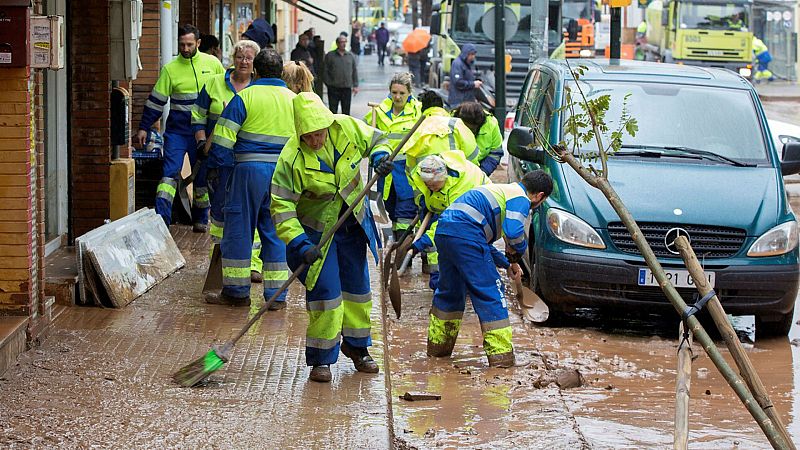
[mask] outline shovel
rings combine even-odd
[[[420,217],[416,216],[412,222],[399,238],[398,242],[393,242],[390,247],[386,250],[386,254],[384,257],[382,271],[381,286],[385,289],[389,281],[390,270],[393,263],[391,256],[408,238],[410,233],[418,222]]]
[[[518,303],[525,319],[538,324],[546,322],[550,315],[549,308],[543,300],[532,290],[523,284],[521,280],[515,280],[515,289]],[[522,263],[529,274],[534,275],[527,263],[523,258]]]
[[[374,200],[376,203],[379,218],[382,223],[389,223],[391,222],[388,216],[383,199],[383,193],[377,190],[375,191],[371,191],[369,195],[370,200]],[[376,128],[377,112],[380,105],[379,103],[367,102],[372,111],[371,127]],[[373,168],[369,165],[368,172],[368,178],[371,178],[373,173]]]
[[[401,315],[401,292],[396,264],[392,264],[391,269],[391,277],[388,291],[390,300],[397,317],[399,319]],[[400,248],[396,253],[396,255],[405,255],[408,251],[410,245],[421,237],[425,232],[432,216],[432,212],[428,212],[424,218],[417,232],[412,240],[405,239]],[[411,225],[408,230],[413,229]]]
[[[222,267],[220,245],[216,244],[214,247],[202,292],[203,294],[210,293],[214,293],[219,294],[221,291],[223,286]]]

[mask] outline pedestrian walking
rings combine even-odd
[[[442,256],[440,267],[441,274],[438,287],[435,291],[429,317],[427,355],[435,357],[446,357],[452,354],[461,323],[468,293],[481,325],[484,349],[490,367],[512,367],[515,363],[512,335],[503,283],[496,267],[507,269],[509,279],[519,280],[523,272],[518,264],[527,247],[525,235],[525,223],[532,209],[538,207],[552,192],[552,178],[541,169],[526,173],[521,182],[508,184],[490,184],[472,189],[455,200],[439,217],[435,238],[436,247]],[[502,237],[506,243],[506,256],[491,244]]]
[[[313,88],[314,76],[305,64],[300,61],[293,61],[284,65],[282,74],[282,78],[286,84],[288,89],[297,94],[301,92],[311,92]]]
[[[366,114],[364,121],[370,125],[373,121],[373,113],[376,127],[388,134],[389,142],[392,147],[396,146],[414,125],[421,114],[421,103],[412,96],[412,77],[410,73],[398,73],[393,76],[389,84],[390,96],[382,101],[378,106]],[[413,190],[406,175],[404,154],[401,152],[395,160],[395,167],[391,174],[379,180],[377,190],[382,194],[396,239],[406,229],[413,220],[416,214]]]
[[[162,177],[157,187],[155,205],[156,211],[168,226],[171,222],[173,200],[177,191],[185,156],[187,152],[193,168],[198,154],[191,123],[191,115],[192,107],[207,79],[213,76],[225,73],[225,69],[216,57],[198,51],[200,32],[194,25],[187,24],[179,27],[178,46],[180,55],[162,68],[158,79],[145,104],[136,138],[140,145],[144,145],[148,132],[160,117],[166,102],[170,101],[170,111],[163,136],[164,142]],[[193,232],[207,232],[209,200],[204,165],[194,179],[192,212]]]
[[[305,34],[301,34],[298,39],[295,49],[293,49],[290,55],[291,61],[302,61],[308,69],[313,70],[314,59],[310,50],[309,47],[310,38]]]
[[[202,34],[198,48],[200,52],[206,53],[216,57],[218,59],[222,60],[222,49],[221,51],[219,40],[213,35]]]
[[[232,153],[235,164],[227,186],[224,211],[225,229],[221,242],[223,274],[223,289],[220,295],[210,294],[206,300],[212,304],[250,305],[250,253],[254,233],[257,229],[262,243],[260,257],[263,263],[263,285],[265,298],[270,298],[288,278],[285,244],[278,238],[269,212],[270,202],[269,189],[280,150],[294,133],[294,112],[291,99],[295,96],[280,78],[283,68],[282,57],[274,49],[262,49],[252,62],[257,76],[249,86],[236,94],[225,108],[214,129],[212,152]],[[285,308],[285,290],[270,306],[271,311]]]
[[[459,57],[454,60],[451,65],[448,103],[451,108],[455,108],[465,101],[473,101],[476,99],[475,90],[482,86],[482,81],[476,80],[474,75],[473,66],[477,53],[475,45],[469,43],[464,45]]]
[[[453,115],[463,120],[466,126],[472,131],[475,136],[479,150],[478,163],[481,169],[487,175],[491,175],[499,165],[504,153],[502,145],[503,139],[500,127],[496,118],[488,112],[476,101],[463,102],[459,107],[455,109]]]
[[[384,66],[384,58],[387,52],[387,46],[390,39],[390,35],[388,30],[385,26],[385,22],[381,22],[379,28],[375,32],[375,38],[377,46],[378,56],[378,62],[379,66]]]
[[[439,155],[432,155],[425,157],[413,171],[410,178],[412,186],[416,192],[415,201],[420,217],[424,217],[428,211],[434,213],[435,220],[429,225],[429,230],[412,244],[413,251],[424,254],[436,254],[435,262],[440,265],[440,260],[433,240],[437,226],[438,218],[451,203],[472,188],[491,183],[487,175],[476,165],[466,160],[463,152],[447,150]],[[439,283],[439,271],[437,266],[430,274],[429,287],[435,291]]]
[[[368,246],[377,262],[377,231],[366,196],[321,250],[315,250],[320,238],[332,228],[343,211],[354,202],[364,188],[360,172],[361,160],[377,152],[387,155],[390,149],[385,134],[352,117],[330,113],[316,94],[304,92],[294,98],[295,133],[281,153],[272,184],[272,212],[280,238],[287,244],[287,257],[290,268],[295,271],[303,262],[310,267],[298,277],[306,288],[306,306],[309,317],[306,339],[306,364],[312,367],[309,379],[318,382],[328,382],[332,379],[329,366],[337,361],[340,348],[343,354],[351,359],[359,372],[378,373],[378,366],[368,353],[371,343],[371,316],[372,302],[366,253]],[[392,163],[385,157],[375,160],[376,173],[386,175],[392,171]]]
[[[352,53],[346,50],[347,38],[343,36],[339,36],[336,41],[337,49],[326,54],[324,59],[323,80],[328,89],[328,101],[331,112],[336,113],[341,103],[341,110],[343,114],[349,115],[352,95],[358,93],[358,76],[356,60]]]
[[[443,107],[443,103],[440,97],[432,91],[425,91],[420,97],[422,108],[422,114],[427,115],[426,119],[408,140],[401,151],[406,161],[398,161],[395,165],[404,164],[406,181],[409,179],[419,161],[430,155],[441,154],[450,150],[462,152],[470,163],[476,164],[479,153],[473,134],[460,119],[452,117]],[[435,288],[438,277],[438,253],[431,251],[422,254],[423,261],[422,272],[430,275],[429,286]],[[412,201],[401,204],[403,208],[398,214],[398,222],[403,217],[410,214],[412,219],[416,214],[416,207]],[[433,234],[429,229],[428,233],[433,240]]]
[[[360,29],[353,29],[351,35],[351,39],[350,43],[351,51],[356,58],[357,63],[360,62],[361,46],[361,34]]]
[[[234,66],[222,74],[210,78],[202,89],[192,109],[192,126],[199,151],[205,151],[207,138],[212,132],[223,110],[235,94],[248,86],[252,78],[254,57],[260,52],[259,44],[249,40],[240,40],[234,47],[232,55]],[[212,244],[211,254],[213,255],[214,247],[220,244],[224,231],[224,215],[225,189],[234,166],[234,158],[232,152],[208,152],[206,163],[210,202],[210,233]],[[252,282],[262,283],[262,264],[259,257],[261,245],[259,237],[255,234],[251,252],[250,278]]]

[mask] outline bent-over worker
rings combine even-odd
[[[517,280],[522,273],[518,263],[527,246],[525,235],[525,222],[531,210],[539,206],[552,191],[553,183],[551,177],[540,169],[526,174],[519,183],[491,184],[472,189],[457,199],[440,216],[435,236],[436,247],[441,254],[439,287],[434,294],[429,320],[427,350],[428,356],[443,357],[452,355],[465,307],[465,295],[469,294],[474,308],[479,318],[483,335],[483,345],[490,367],[512,367],[515,362],[512,341],[512,328],[509,320],[503,283],[496,267],[507,268],[509,278]],[[491,244],[502,237],[506,240],[507,258]]]

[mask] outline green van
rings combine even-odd
[[[765,115],[753,86],[739,75],[726,70],[634,61],[580,60],[587,69],[579,83],[588,98],[610,93],[612,100],[607,120],[619,120],[623,97],[629,93],[628,109],[640,127],[635,137],[625,136],[621,150],[608,159],[609,180],[632,214],[682,297],[691,304],[696,290],[672,241],[679,235],[687,235],[728,313],[756,316],[756,333],[762,336],[787,335],[791,325],[798,285],[798,225],[785,193],[782,176],[800,172],[800,142],[784,143],[781,160],[771,138]],[[648,311],[667,310],[670,306],[627,231],[602,193],[590,186],[568,166],[553,159],[533,136],[547,136],[551,145],[563,141],[564,112],[558,112],[564,100],[565,86],[576,84],[565,61],[546,60],[532,65],[518,103],[514,129],[508,138],[509,178],[518,181],[529,169],[542,168],[554,177],[554,193],[532,216],[528,265],[532,288],[546,301],[554,318],[582,307]],[[578,151],[597,151],[589,146]]]

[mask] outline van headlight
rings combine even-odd
[[[743,77],[748,78],[750,77],[752,73],[751,69],[746,67],[741,67],[743,68],[739,68],[739,74]]]
[[[592,51],[587,49],[582,49],[581,51],[580,49],[579,56],[582,58],[588,58],[592,56]]]
[[[790,221],[774,227],[759,237],[751,246],[746,256],[755,257],[761,257],[781,255],[789,252],[795,249],[798,244],[798,230],[796,221]]]
[[[551,208],[547,212],[547,224],[553,234],[561,241],[578,246],[596,249],[605,249],[606,247],[600,235],[586,222],[574,215],[558,209]]]

